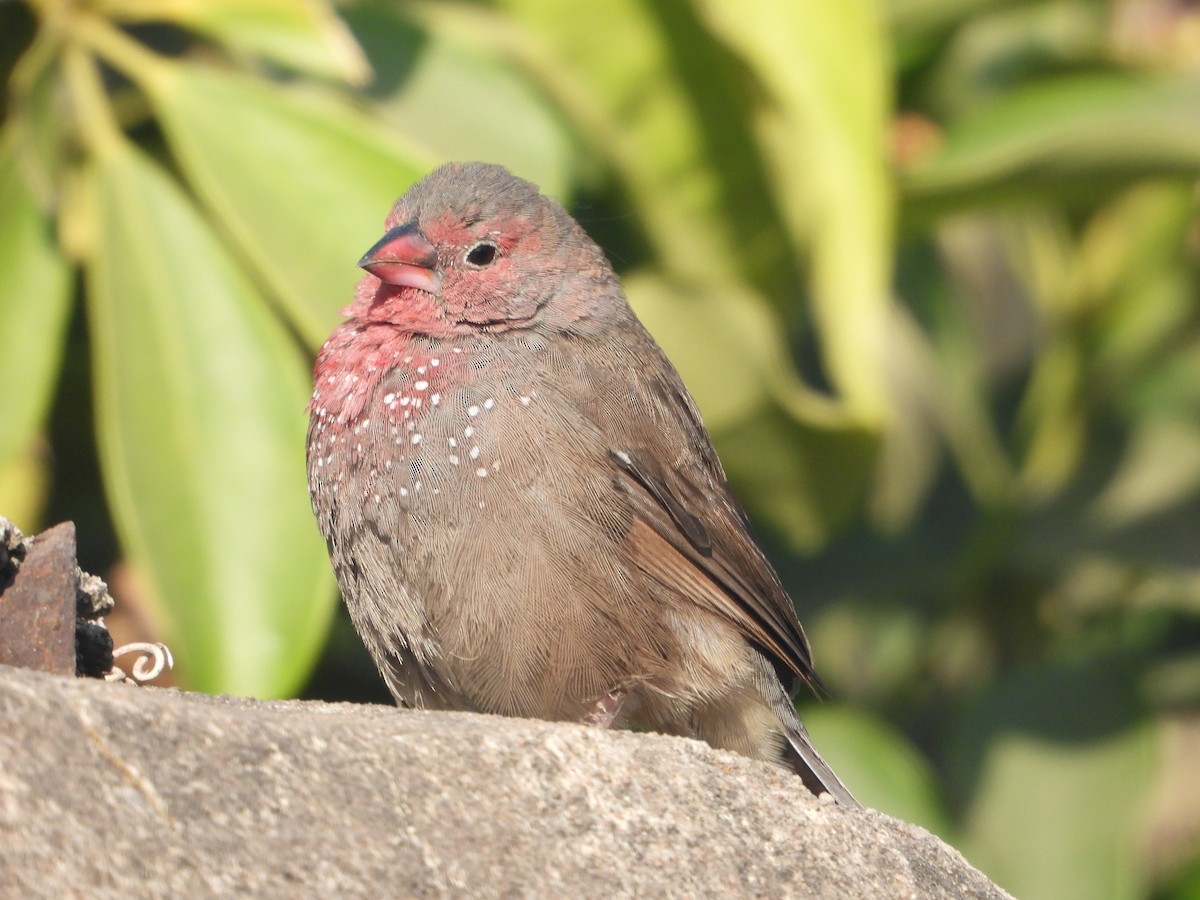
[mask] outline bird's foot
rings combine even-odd
[[[626,690],[613,690],[597,701],[593,707],[581,720],[583,724],[604,728],[611,726],[619,713],[626,697]]]

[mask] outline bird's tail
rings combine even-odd
[[[784,757],[801,778],[806,787],[815,794],[830,793],[840,805],[848,809],[863,809],[862,805],[857,801],[816,750],[811,741],[804,726],[797,721],[786,729],[787,744]]]

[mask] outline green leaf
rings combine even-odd
[[[1146,416],[1133,424],[1127,433],[1128,445],[1110,481],[1094,500],[1091,514],[1107,528],[1118,528],[1157,516],[1165,516],[1200,496],[1200,431],[1193,413],[1190,417]]]
[[[565,4],[552,0],[502,0],[503,17],[455,15],[445,4],[430,18],[436,28],[449,28],[519,62],[578,129],[584,140],[616,175],[626,203],[638,213],[642,235],[664,269],[673,277],[723,282],[747,277],[760,288],[781,288],[778,269],[790,265],[784,229],[754,141],[739,62],[704,29],[688,4],[613,0],[604,4]]]
[[[622,282],[633,308],[680,373],[697,402],[709,428],[716,431],[744,419],[747,410],[766,403],[771,389],[770,378],[786,366],[786,350],[780,342],[780,324],[760,300],[735,284],[719,290],[678,283],[647,271],[626,276]]]
[[[824,347],[838,376],[851,382],[853,414],[869,419],[879,411],[875,365],[881,332],[874,311],[886,308],[888,186],[883,165],[884,81],[882,64],[863,77],[861,59],[876,60],[884,53],[882,27],[863,0],[842,21],[835,12],[830,30],[855,50],[841,55],[837,75],[851,94],[825,106],[787,159],[772,146],[764,148],[759,119],[791,117],[793,93],[764,112],[756,104],[763,87],[746,73],[757,66],[756,47],[728,46],[690,3],[646,4],[630,0],[600,5],[566,5],[548,0],[503,0],[504,18],[476,9],[430,8],[429,21],[517,60],[555,100],[586,140],[613,169],[656,263],[670,280],[708,285],[745,284],[790,313],[798,292],[797,256],[810,251],[808,235],[788,231],[810,208],[794,209],[794,195],[778,183],[800,161],[813,155],[807,141],[820,142],[827,126],[839,129],[835,142],[847,142],[826,156],[827,140],[815,151],[837,169],[832,173],[848,191],[833,208],[820,208],[822,246],[840,245],[855,227],[850,264],[840,271],[830,254],[820,252],[821,305],[842,304],[829,326],[836,348]],[[773,43],[766,70],[769,77],[799,54]],[[855,348],[856,360],[848,365],[844,346],[853,333],[870,336],[869,349]],[[866,133],[875,141],[864,150],[852,142]],[[771,9],[790,16],[786,2]],[[821,183],[822,197],[835,193]],[[831,173],[813,171],[816,181]],[[768,127],[767,138],[782,133]],[[840,283],[824,284],[827,275]]]
[[[176,183],[134,147],[120,144],[91,162],[86,172],[95,241],[87,267],[89,324],[92,328],[100,456],[105,483],[124,548],[152,588],[156,613],[189,688],[278,697],[293,692],[307,675],[325,634],[333,599],[332,578],[306,497],[304,464],[305,404],[310,385],[300,354],[243,273],[235,266]]]
[[[205,34],[237,53],[257,56],[294,70],[321,77],[337,78],[353,84],[365,84],[370,77],[370,69],[361,51],[348,30],[329,4],[318,0],[101,0],[97,5],[103,13],[128,21],[165,21]]]
[[[398,8],[361,6],[349,8],[344,12],[377,73],[369,94],[378,101],[378,118],[399,133],[420,134],[421,142],[445,159],[486,161],[504,165],[519,176],[537,183],[543,192],[564,202],[571,192],[575,151],[569,129],[527,77],[490,54],[424,29],[409,21]]]
[[[871,474],[877,440],[839,407],[800,385],[791,367],[778,319],[759,297],[738,284],[704,285],[682,283],[644,272],[623,279],[632,306],[682,375],[717,443],[725,465],[744,502],[759,517],[784,534],[793,546],[811,549],[819,545],[856,509]]]
[[[1200,175],[1200,84],[1194,79],[1170,79],[1107,73],[1064,77],[1016,90],[948,128],[942,152],[907,174],[903,189],[913,207],[910,217],[918,222],[963,206],[985,202],[1036,202],[1083,197],[1092,199],[1131,178],[1162,175]]]
[[[0,416],[0,471],[5,469],[30,446],[42,424],[57,376],[70,304],[70,268],[55,244],[52,220],[42,212],[25,181],[19,165],[13,132],[6,130],[0,134],[0,383],[4,390],[3,412]]]
[[[0,469],[0,512],[27,534],[33,534],[40,530],[45,502],[50,489],[50,469],[48,455],[44,451],[44,442],[35,438],[24,453],[20,453]]]
[[[1195,218],[1194,184],[1153,181],[1132,189],[1094,215],[1079,243],[1079,277],[1091,302],[1099,307],[1095,329],[1097,345],[1093,365],[1116,383],[1138,383],[1137,373],[1162,359],[1161,347],[1168,346],[1194,315],[1194,277],[1191,262],[1180,250],[1188,245]]]
[[[991,7],[1014,4],[1014,0],[887,0],[883,5],[890,26],[902,33],[917,31],[935,31],[948,28],[965,19],[975,16]]]
[[[359,273],[354,264],[381,234],[390,203],[433,165],[433,157],[383,130],[346,105],[322,95],[292,93],[260,80],[194,65],[177,65],[141,74],[184,175],[227,232],[231,241],[272,289],[302,335],[314,347],[324,340],[337,322],[339,309],[350,302]]]
[[[1139,860],[1139,813],[1145,808],[1155,769],[1156,743],[1154,731],[1137,695],[1137,670],[1130,659],[1105,655],[1077,665],[1044,664],[996,681],[960,721],[952,754],[958,786],[967,801],[963,850],[976,865],[1017,896],[1032,900],[1143,897],[1147,878]]]
[[[802,711],[802,718],[821,754],[847,785],[858,800],[866,806],[927,828],[949,842],[955,838],[940,797],[931,765],[910,742],[882,721],[868,714],[828,705],[806,707]]]
[[[871,0],[843,0],[837,3],[802,3],[759,0],[736,4],[710,0],[696,0],[706,22],[750,67],[768,93],[758,116],[760,138],[798,253],[809,257],[812,311],[821,339],[822,353],[831,381],[853,414],[871,425],[881,425],[888,403],[881,360],[890,310],[892,190],[885,160],[890,106],[886,39],[877,4]]]
[[[1167,885],[1154,895],[1162,900],[1200,900],[1200,856],[1196,856],[1181,872],[1175,873]]]
[[[780,405],[772,404],[746,411],[746,418],[713,434],[730,481],[734,484],[741,499],[761,520],[786,537],[793,548],[812,552],[828,541],[834,531],[860,510],[879,442],[877,433],[853,422],[822,426],[800,421]]]

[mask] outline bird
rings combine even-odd
[[[383,235],[357,263],[365,271],[340,324],[316,355],[307,439],[307,471],[312,504],[350,618],[400,706],[485,713],[677,734],[792,769],[813,794],[830,794],[843,808],[861,807],[814,747],[792,701],[801,687],[822,690],[795,607],[753,535],[695,404],[677,371],[636,316],[606,255],[563,207],[498,164],[446,163],[415,183],[391,208]]]

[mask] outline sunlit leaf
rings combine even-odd
[[[603,4],[564,4],[551,0],[502,0],[503,19],[485,17],[475,9],[458,16],[448,4],[435,8],[430,21],[516,60],[554,101],[618,179],[624,198],[639,217],[644,237],[664,269],[673,276],[727,281],[736,276],[748,278],[760,287],[780,286],[778,267],[788,265],[785,232],[750,129],[750,109],[737,60],[702,27],[688,4],[617,0]]]
[[[349,107],[321,95],[295,95],[256,79],[199,66],[182,65],[156,72],[146,82],[170,143],[189,182],[228,232],[232,242],[272,288],[302,334],[314,346],[324,340],[338,319],[338,310],[349,302],[359,273],[354,264],[382,233],[383,221],[394,199],[436,163],[433,156],[383,129]]]
[[[708,426],[716,430],[745,418],[747,411],[763,404],[769,396],[771,375],[786,366],[786,351],[779,338],[779,323],[764,305],[737,285],[728,286],[729,292],[740,294],[734,297],[702,287],[680,283],[648,273],[635,273],[624,278],[624,287],[634,309],[677,368],[695,397]]]
[[[93,161],[87,174],[96,241],[87,268],[89,326],[92,330],[101,461],[116,524],[131,560],[152,588],[156,612],[188,686],[202,690],[277,697],[295,690],[306,675],[323,638],[333,600],[332,578],[307,500],[303,456],[308,381],[303,360],[263,301],[212,235],[179,187],[137,149],[119,145]]]
[[[5,469],[21,454],[27,451],[42,424],[58,372],[70,300],[70,268],[56,248],[52,220],[43,213],[25,182],[17,159],[14,135],[8,130],[0,133],[0,383],[4,396],[0,418],[0,469]]]
[[[1139,861],[1137,836],[1142,806],[1155,766],[1155,737],[1137,697],[1135,670],[1128,659],[1105,657],[1077,666],[1049,665],[1004,678],[988,689],[959,724],[953,758],[967,805],[963,850],[971,860],[1016,896],[1038,900],[1141,897],[1146,878]]]
[[[1076,469],[1085,448],[1086,423],[1081,401],[1082,363],[1079,347],[1067,337],[1050,342],[1037,361],[1020,411],[1022,424],[1027,435],[1027,446],[1020,476],[1024,485],[1034,496],[1045,497],[1062,489]]]
[[[810,255],[813,314],[820,333],[824,362],[833,384],[855,415],[871,425],[881,425],[888,404],[881,362],[890,307],[892,189],[886,166],[886,129],[890,106],[886,40],[877,4],[868,0],[799,4],[760,0],[739,4],[697,0],[708,25],[738,53],[762,83],[768,95],[758,117],[760,137],[768,154],[770,171],[799,252]]]
[[[1096,365],[1111,380],[1136,384],[1136,372],[1159,359],[1160,348],[1186,326],[1194,311],[1194,274],[1181,250],[1187,246],[1195,221],[1195,193],[1192,184],[1150,182],[1129,191],[1095,215],[1080,240],[1078,278],[1098,312],[1095,330],[1098,345]]]
[[[12,147],[4,152],[17,154],[22,179],[30,192],[44,207],[49,208],[59,186],[58,179],[70,153],[71,128],[61,70],[62,36],[54,31],[38,33],[28,49],[14,64],[8,84],[9,104],[4,130],[12,141]]]
[[[378,101],[379,118],[399,133],[415,135],[441,158],[455,160],[480,160],[504,165],[516,174],[538,184],[543,192],[564,202],[571,194],[575,149],[565,124],[527,78],[494,56],[422,29],[402,15],[402,10],[375,6],[348,7],[344,12],[377,73],[370,87],[370,95]]]
[[[1167,417],[1147,418],[1135,425],[1124,457],[1111,482],[1095,501],[1094,513],[1105,526],[1116,527],[1179,507],[1182,499],[1200,495],[1200,427],[1194,418],[1176,419]]]
[[[35,534],[45,523],[43,516],[45,502],[51,487],[51,470],[44,440],[35,436],[29,447],[10,458],[0,469],[0,514],[14,523],[27,534]]]
[[[116,18],[131,21],[165,21],[202,33],[240,53],[262,57],[285,67],[317,76],[338,78],[354,84],[366,83],[371,72],[360,49],[331,6],[323,0],[99,0],[96,5]]]
[[[799,420],[775,403],[756,410],[749,410],[747,420],[717,432],[714,437],[729,476],[742,500],[763,522],[787,538],[793,547],[811,552],[823,544],[860,509],[878,447],[877,433],[845,421],[840,427],[819,427]]]
[[[1044,81],[1010,93],[948,128],[942,151],[909,173],[903,185],[917,219],[970,203],[1036,201],[1080,197],[1093,198],[1132,177],[1176,174],[1193,177],[1200,173],[1200,83],[1192,79],[1157,79],[1116,74],[1091,74]]]
[[[783,533],[794,546],[812,549],[827,540],[832,530],[855,509],[869,478],[877,439],[847,417],[838,406],[797,385],[780,334],[780,325],[764,302],[738,285],[698,286],[641,273],[625,278],[625,286],[635,310],[680,372],[695,398],[721,452],[722,459],[744,502],[762,519]]]
[[[892,327],[888,330],[887,349],[882,364],[893,414],[883,432],[879,461],[870,503],[873,520],[883,528],[894,532],[911,522],[934,479],[942,455],[937,426],[942,403],[940,379],[932,350],[921,331],[905,312],[899,308],[894,311]]]

